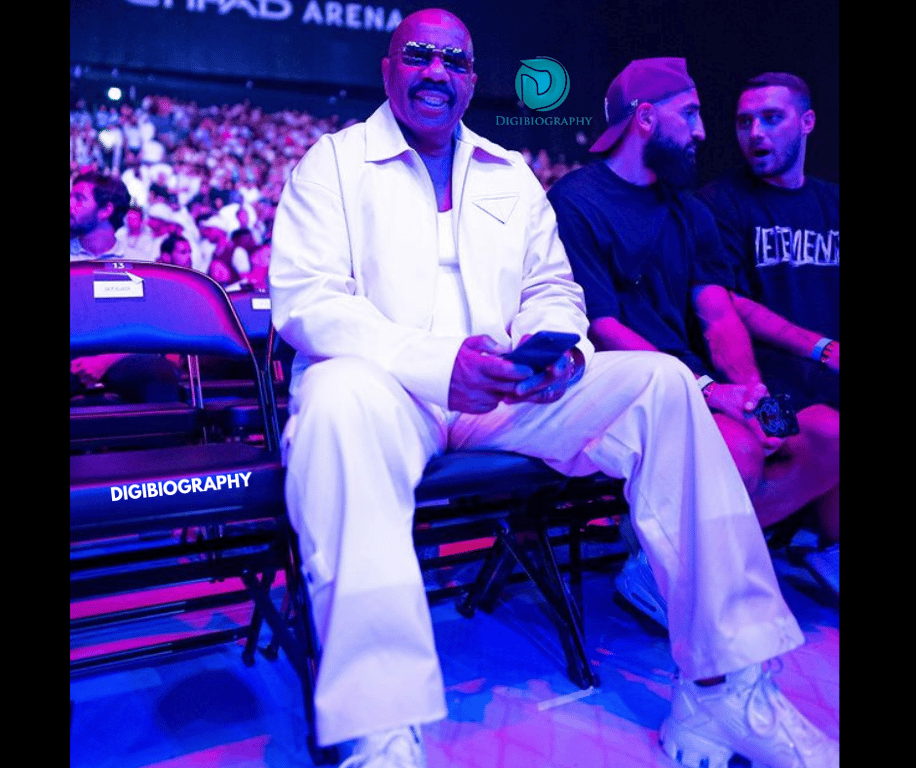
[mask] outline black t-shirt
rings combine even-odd
[[[714,221],[706,208],[688,193],[674,191],[662,184],[638,186],[621,179],[602,161],[564,175],[547,194],[557,214],[559,235],[567,251],[576,281],[583,287],[589,319],[612,316],[660,349],[679,358],[697,374],[707,374],[711,371],[690,296],[696,284],[720,284],[729,275]]]
[[[809,177],[800,189],[782,189],[761,181],[745,169],[732,173],[703,187],[696,195],[711,209],[719,228],[725,251],[732,263],[733,281],[727,287],[764,305],[797,325],[830,338],[839,339],[839,185]]]
[[[696,195],[709,207],[715,218],[730,266],[731,277],[725,286],[765,306],[799,326],[839,341],[839,186],[810,176],[800,189],[781,189],[760,180],[745,168],[731,173],[703,187]],[[815,402],[824,402],[839,408],[839,377],[818,363],[757,343],[754,348],[758,364],[769,388],[790,393],[799,408]]]

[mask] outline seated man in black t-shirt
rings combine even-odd
[[[839,436],[839,186],[805,174],[806,143],[816,123],[809,88],[801,78],[787,73],[764,73],[748,80],[741,88],[736,113],[736,134],[747,165],[703,187],[698,194],[715,216],[729,265],[729,278],[719,284],[729,288],[736,308],[753,337],[756,361],[769,387],[788,393],[817,430]],[[824,548],[807,556],[810,567],[839,592],[839,484],[813,504],[821,523]]]
[[[632,62],[609,86],[605,103],[609,128],[591,150],[607,154],[604,160],[568,174],[548,192],[577,282],[582,285],[591,322],[590,336],[600,350],[658,350],[677,356],[693,370],[746,485],[762,526],[773,524],[832,491],[839,481],[838,440],[820,425],[820,413],[806,409],[799,414],[800,434],[786,438],[767,437],[752,412],[769,389],[756,365],[748,332],[725,287],[731,284],[733,269],[723,250],[715,223],[707,208],[684,190],[692,182],[697,144],[705,138],[696,90],[682,59],[650,59]],[[665,607],[654,600],[651,577],[639,558],[631,558],[617,583],[623,595],[663,623]]]

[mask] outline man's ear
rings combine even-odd
[[[812,132],[815,126],[816,118],[814,110],[809,109],[801,115],[801,122],[802,134],[806,135]]]
[[[657,119],[656,111],[654,106],[647,101],[638,105],[634,116],[633,121],[640,133],[644,135],[650,135],[654,130]]]
[[[98,217],[109,221],[114,211],[114,206],[112,202],[108,202],[103,206],[98,209]]]

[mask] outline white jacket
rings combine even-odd
[[[281,196],[274,225],[270,269],[273,321],[280,335],[298,351],[294,373],[313,361],[341,356],[354,356],[374,362],[395,377],[414,397],[447,408],[450,377],[463,338],[435,335],[430,331],[438,268],[436,200],[432,182],[418,153],[407,145],[387,101],[365,122],[321,138],[294,169]],[[544,329],[579,333],[579,346],[588,361],[594,349],[585,337],[588,325],[581,288],[576,284],[557,232],[555,217],[542,188],[518,152],[505,150],[459,125],[452,175],[453,224],[461,273],[469,306],[472,335],[487,334],[502,344],[515,346],[523,335]]]

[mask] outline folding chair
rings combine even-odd
[[[300,678],[307,720],[312,721],[312,694],[318,651],[286,514],[283,469],[279,461],[277,421],[270,375],[260,368],[242,326],[224,290],[210,278],[193,270],[155,263],[79,262],[71,264],[70,334],[72,356],[131,351],[153,353],[221,356],[250,363],[264,432],[259,440],[216,442],[204,428],[193,443],[127,450],[119,439],[111,447],[95,442],[90,453],[81,453],[71,444],[70,477],[70,575],[71,607],[83,601],[165,590],[166,599],[134,607],[119,607],[71,619],[71,676],[244,639],[243,661],[252,664],[262,622],[266,621]],[[250,606],[250,621],[243,625],[209,632],[187,632],[185,636],[113,651],[90,652],[78,646],[88,632],[156,617],[240,604]],[[170,600],[169,588],[238,578],[244,589]],[[286,576],[285,608],[277,609],[270,591],[279,572]],[[318,748],[310,732],[309,747],[316,762],[333,760],[333,752]],[[203,408],[191,365],[196,408]]]
[[[517,565],[541,594],[545,611],[555,625],[564,651],[568,678],[581,688],[597,686],[600,682],[589,661],[579,601],[574,600],[562,576],[550,534],[552,526],[578,530],[585,520],[610,514],[619,497],[609,495],[611,488],[617,490],[617,483],[601,476],[574,480],[555,472],[541,461],[508,451],[450,451],[431,460],[415,493],[417,504],[414,536],[417,546],[487,537],[494,540],[473,583],[461,592],[456,608],[470,618],[477,608],[490,612]],[[582,568],[578,542],[570,541],[570,563],[575,570],[572,577],[573,584]],[[599,512],[596,503],[604,503]]]

